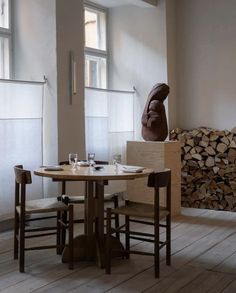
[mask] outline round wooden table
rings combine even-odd
[[[103,169],[96,171],[91,167],[80,167],[72,168],[72,166],[67,165],[62,167],[64,171],[46,171],[45,168],[40,168],[34,171],[34,174],[40,176],[60,180],[87,181],[88,185],[88,190],[85,196],[85,234],[77,236],[74,240],[74,260],[86,260],[97,259],[99,266],[103,268],[104,262],[104,252],[105,248],[104,235],[104,185],[110,180],[131,180],[148,176],[154,170],[146,168],[140,173],[126,173],[121,170],[116,171],[116,170],[114,165],[103,165]],[[66,248],[63,253],[62,261],[66,261],[68,253]],[[123,245],[119,241],[114,239],[114,245],[117,246]]]

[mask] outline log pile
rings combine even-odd
[[[170,132],[170,140],[179,140],[181,143],[181,157],[182,161],[181,184],[181,196],[182,206],[186,207],[203,208],[221,210],[236,211],[236,132],[236,127],[230,131],[226,130],[222,131],[204,127],[199,128],[188,131],[178,128],[175,129]]]

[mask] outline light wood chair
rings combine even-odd
[[[160,271],[160,258],[159,253],[161,248],[166,247],[166,264],[171,265],[171,172],[169,169],[162,172],[151,173],[148,178],[148,187],[153,188],[154,194],[154,204],[150,204],[127,201],[125,206],[115,209],[107,208],[107,225],[106,248],[106,273],[110,275],[111,269],[111,260],[112,254],[117,255],[118,250],[114,251],[111,246],[112,242],[112,235],[114,232],[125,233],[125,249],[123,252],[127,259],[131,253],[135,254],[150,255],[154,256],[155,277],[159,279]],[[154,253],[132,250],[130,247],[130,239],[133,239],[150,242],[154,242]],[[134,222],[142,224],[154,225],[154,234],[134,231],[130,231],[130,222]],[[125,216],[125,224],[117,229],[113,229],[111,226],[111,216],[112,214]],[[164,188],[166,200],[164,207],[160,206],[160,200],[159,196],[160,188]],[[160,241],[159,230],[160,226],[166,228],[166,237],[165,241]],[[164,219],[166,223],[159,222]],[[149,221],[145,220],[149,218]]]
[[[60,181],[62,185],[61,190],[61,200],[66,204],[84,204],[85,202],[85,196],[87,193],[88,186],[86,181],[85,186],[84,195],[76,196],[71,196],[67,194],[66,187],[66,183],[74,180],[58,180],[58,179],[55,181]],[[114,208],[118,208],[119,204],[119,196],[117,193],[111,194],[105,193],[104,196],[104,202],[107,203],[113,203],[114,207]],[[117,215],[113,215],[115,216],[111,218],[115,220],[115,227],[119,228],[119,216]],[[96,166],[97,165],[108,165],[108,161],[95,161]],[[75,218],[74,223],[84,223],[84,218],[79,218],[81,219],[76,219]],[[69,161],[63,161],[58,164],[60,165],[69,165]],[[119,233],[116,233],[116,237],[119,238]]]
[[[19,271],[24,273],[25,259],[25,251],[43,249],[56,248],[58,254],[61,254],[64,247],[62,240],[62,231],[69,230],[69,239],[68,244],[70,253],[69,260],[69,268],[73,270],[73,205],[68,206],[62,202],[57,200],[57,198],[46,198],[34,200],[26,200],[26,186],[32,183],[31,172],[28,170],[24,170],[22,165],[18,165],[14,167],[15,177],[15,214],[14,237],[14,259],[18,259],[18,253],[19,255]],[[56,243],[53,245],[26,247],[26,239],[28,238],[48,236],[50,235],[56,235]],[[29,221],[46,220],[52,218],[56,218],[56,227],[41,227],[43,226],[33,228],[28,225]],[[62,214],[66,214],[69,213],[69,219],[68,224],[62,221]],[[31,216],[36,214],[35,218]]]

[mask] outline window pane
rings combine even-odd
[[[117,153],[122,154],[122,161],[125,161],[126,155],[126,140],[134,140],[134,96],[132,93],[128,93],[105,91],[93,89],[86,89],[85,94],[86,139],[86,151],[96,153],[96,158],[112,161],[112,156]]]
[[[9,29],[9,0],[0,0],[0,27],[4,28]]]
[[[10,62],[9,55],[10,49],[9,38],[5,37],[0,37],[0,78],[9,78],[10,72],[9,73],[10,67]]]
[[[0,82],[0,155],[1,153],[0,162],[1,169],[0,174],[0,217],[10,217],[14,211],[13,207],[14,203],[14,177],[13,166],[17,164],[23,164],[26,169],[33,170],[42,164],[43,148],[43,111],[42,107],[43,97],[43,86],[39,84],[31,84],[12,82]],[[42,194],[42,178],[34,175],[32,186],[29,191],[30,199],[34,199],[39,198]]]
[[[43,93],[41,84],[28,84],[1,82],[0,85],[0,119],[23,119],[21,118],[30,119],[34,118],[37,119],[42,117],[42,95]]]
[[[105,50],[106,50],[106,13],[98,10],[94,10],[89,8],[85,8],[85,46],[88,47],[96,49]]]
[[[85,86],[92,87],[102,88],[106,88],[106,58],[96,56],[86,55],[85,58]]]
[[[0,137],[1,169],[5,171],[0,173],[0,198],[1,202],[0,209],[0,216],[11,214],[14,210],[13,204],[14,202],[14,184],[13,186],[14,178],[13,165],[24,163],[25,168],[33,170],[42,164],[42,119],[18,119],[0,120]],[[37,176],[34,176],[33,190],[29,190],[29,195],[31,195],[31,199],[39,198],[42,193],[42,179]]]
[[[92,152],[96,153],[96,158],[98,158],[101,160],[108,160],[108,154],[109,150],[108,143],[108,118],[102,117],[86,117],[86,144],[87,148],[86,149],[87,153]]]

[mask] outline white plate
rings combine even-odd
[[[47,166],[43,168],[45,169],[43,170],[48,171],[63,171],[64,169],[60,166]]]
[[[126,166],[122,166],[122,171],[126,173],[141,173],[145,168],[146,167],[136,166],[132,166],[124,165]]]

